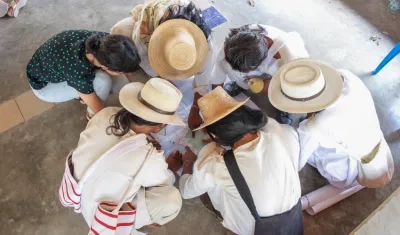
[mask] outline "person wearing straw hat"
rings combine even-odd
[[[156,0],[138,5],[130,12],[132,16],[124,19],[117,23],[111,30],[111,34],[118,34],[130,37],[138,48],[141,59],[140,67],[150,76],[155,77],[157,76],[169,80],[180,80],[189,78],[194,76],[194,87],[198,89],[206,89],[203,87],[197,87],[197,83],[203,84],[203,80],[208,80],[211,74],[212,62],[212,49],[211,42],[206,41],[210,38],[211,30],[205,22],[202,16],[201,10],[197,8],[192,2],[185,0]]]
[[[211,83],[214,88],[217,86],[223,86],[227,78],[232,82],[225,84],[225,88],[233,98],[246,90],[245,94],[249,95],[253,93],[267,93],[269,81],[271,77],[279,68],[283,64],[297,58],[308,58],[309,54],[305,48],[303,38],[296,32],[291,32],[287,33],[279,29],[268,25],[253,24],[231,29],[229,34],[218,53],[217,58],[212,70]],[[200,125],[201,119],[198,114],[197,99],[203,94],[196,94],[191,111],[192,118],[189,121],[189,127],[196,127]],[[289,113],[278,112],[277,119],[280,123],[288,124],[292,123]],[[250,93],[246,91],[250,89]]]
[[[119,94],[119,98],[123,108],[109,107],[103,109],[89,121],[86,129],[81,133],[78,145],[67,158],[66,171],[60,191],[60,199],[64,206],[68,206],[69,199],[78,196],[70,206],[77,206],[79,201],[79,207],[75,207],[75,211],[81,212],[91,229],[97,230],[106,229],[102,224],[107,224],[114,228],[119,226],[115,224],[111,225],[110,218],[102,216],[111,213],[111,209],[104,208],[101,216],[97,214],[101,206],[121,203],[131,203],[134,208],[136,215],[133,229],[139,229],[148,225],[152,227],[158,227],[172,220],[179,213],[182,203],[179,192],[173,185],[175,178],[172,172],[178,170],[182,165],[180,152],[172,153],[165,161],[164,152],[160,150],[160,145],[154,141],[150,140],[151,133],[157,133],[167,125],[174,125],[185,126],[176,111],[183,94],[172,84],[164,79],[152,78],[145,84],[137,82],[125,85]],[[82,188],[75,186],[79,183],[83,184]],[[122,206],[121,210],[129,207]],[[81,193],[77,192],[81,188]]]
[[[211,203],[205,203],[207,208],[219,215],[223,220],[223,225],[236,234],[254,234],[258,226],[250,208],[246,204],[242,193],[238,191],[236,183],[238,174],[232,174],[227,162],[233,157],[250,191],[247,195],[253,199],[256,208],[257,220],[261,218],[267,225],[268,234],[303,234],[303,224],[300,203],[301,190],[298,172],[298,161],[300,150],[297,133],[291,126],[279,123],[273,119],[269,118],[259,110],[254,110],[245,105],[246,101],[238,102],[233,98],[221,87],[218,87],[198,100],[200,111],[204,121],[198,129],[205,128],[213,141],[201,150],[196,161],[194,155],[186,154],[183,158],[183,171],[179,183],[180,192],[184,199],[193,198],[201,195],[202,202],[206,202],[208,197]],[[234,150],[225,152],[221,145],[225,148]],[[227,153],[231,152],[230,158]]]
[[[307,114],[307,118],[301,122],[298,131],[300,140],[301,154],[299,161],[299,170],[307,163],[317,168],[321,175],[325,177],[334,187],[346,188],[357,182],[364,186],[373,188],[383,186],[391,180],[393,173],[393,162],[392,155],[383,135],[370,91],[357,76],[347,70],[338,70],[320,61],[309,59],[299,59],[283,65],[273,77],[270,84],[268,93],[270,101],[277,109],[293,113]]]

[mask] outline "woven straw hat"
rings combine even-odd
[[[182,93],[172,83],[160,78],[152,78],[145,84],[138,82],[128,84],[123,87],[120,92],[119,97],[121,105],[127,110],[133,114],[145,120],[157,123],[168,124],[183,126],[185,125],[176,111],[182,98]]]
[[[188,20],[178,19],[169,20],[158,26],[152,35],[150,40],[148,54],[149,61],[154,71],[162,78],[173,80],[180,80],[189,78],[200,72],[206,62],[208,51],[208,44],[204,34],[198,26]]]
[[[292,113],[307,113],[316,112],[324,109],[331,105],[338,100],[341,95],[344,86],[342,77],[334,68],[322,62],[311,59],[298,59],[283,65],[275,74],[272,79],[269,86],[268,95],[270,101],[273,106],[282,111]]]
[[[203,124],[199,127],[193,130],[194,131],[201,129],[214,123],[229,115],[231,113],[246,103],[250,99],[248,98],[242,102],[238,102],[227,93],[222,87],[218,86],[218,87],[208,93],[198,100],[198,104],[201,114],[203,118]]]

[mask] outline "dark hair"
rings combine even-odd
[[[235,70],[242,72],[248,72],[256,69],[263,61],[267,57],[268,51],[268,46],[264,40],[264,36],[260,33],[266,31],[259,26],[255,29],[252,29],[247,25],[244,26],[239,28],[231,29],[229,36],[226,39],[224,45],[225,59],[231,66]]]
[[[175,19],[183,19],[188,20],[197,25],[203,32],[207,40],[211,34],[211,30],[209,26],[207,25],[202,16],[202,12],[199,7],[198,9],[191,1],[187,6],[178,6],[174,5],[169,7],[167,12],[165,16],[160,20],[160,24],[168,20]]]
[[[123,108],[115,114],[110,118],[110,123],[111,125],[106,129],[106,133],[109,135],[113,134],[116,136],[122,136],[128,133],[131,128],[132,123],[142,126],[155,126],[160,125],[160,123],[156,123],[145,120],[131,113],[125,109]],[[111,120],[113,117],[115,121],[111,122]]]
[[[259,110],[254,110],[249,107],[244,105],[227,116],[213,124],[206,127],[206,129],[212,139],[216,142],[221,144],[225,146],[231,146],[242,138],[249,133],[256,133],[259,129],[263,127],[267,124],[268,120],[267,116],[263,112]],[[217,137],[213,137],[211,134],[215,135]]]
[[[85,44],[85,48],[87,52],[93,54],[96,59],[101,65],[106,66],[109,70],[119,72],[127,72],[125,73],[134,72],[138,68],[140,61],[141,61],[136,47],[130,38],[122,35],[111,35],[103,36],[99,34],[95,34],[86,39]]]

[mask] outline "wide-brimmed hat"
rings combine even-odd
[[[231,113],[236,110],[247,102],[249,98],[241,102],[237,101],[228,94],[222,87],[218,86],[218,87],[208,93],[198,100],[198,104],[201,114],[203,118],[203,124],[199,127],[193,130],[194,131],[201,129],[214,123],[229,115]]]
[[[187,79],[200,72],[206,62],[208,51],[208,44],[204,34],[198,26],[188,20],[178,19],[169,20],[159,25],[153,33],[150,40],[148,52],[148,56],[150,64],[154,71],[161,77],[166,79],[175,80]]]
[[[120,92],[119,97],[121,105],[127,110],[133,114],[143,119],[151,122],[183,126],[185,125],[176,111],[182,98],[182,93],[172,83],[160,78],[152,78],[145,84],[138,82],[128,84],[123,87]]]
[[[283,65],[276,73],[273,77],[269,85],[268,96],[271,104],[279,110],[291,113],[307,113],[316,112],[324,109],[336,102],[341,95],[343,88],[343,79],[339,73],[332,67],[320,61],[309,59],[298,59]]]

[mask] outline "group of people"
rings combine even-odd
[[[393,174],[393,162],[390,150],[383,136],[370,92],[360,79],[349,71],[336,69],[323,62],[309,58],[302,39],[298,33],[287,33],[271,26],[255,24],[232,29],[217,53],[210,40],[211,31],[203,19],[201,11],[193,3],[183,0],[155,0],[135,7],[131,12],[131,16],[117,23],[109,33],[84,30],[69,30],[56,35],[45,43],[36,51],[27,67],[27,73],[30,84],[37,97],[48,102],[62,102],[78,98],[87,105],[87,128],[81,133],[78,145],[67,157],[64,176],[58,193],[63,206],[72,207],[84,217],[90,229],[90,234],[127,234],[164,225],[176,217],[181,209],[182,200],[199,196],[205,207],[223,220],[222,224],[235,234],[303,234],[303,225],[300,201],[301,187],[298,173],[307,162],[314,167],[335,187],[345,188],[357,184],[372,188],[381,187],[389,182]],[[193,77],[194,98],[187,125],[194,131],[204,129],[212,140],[196,155],[188,147],[184,153],[177,151],[165,158],[164,152],[152,135],[161,131],[167,125],[185,125],[176,111],[182,99],[182,93],[173,82]],[[261,92],[279,112],[276,120],[246,105],[247,100],[239,102],[233,98],[241,92],[251,96],[250,81],[255,78],[261,81]],[[144,84],[134,81],[133,73],[139,66],[152,78]],[[104,107],[104,102],[110,93],[118,93],[122,107]],[[290,126],[292,113],[307,114],[297,129]],[[182,168],[178,189],[174,187],[175,173]]]

